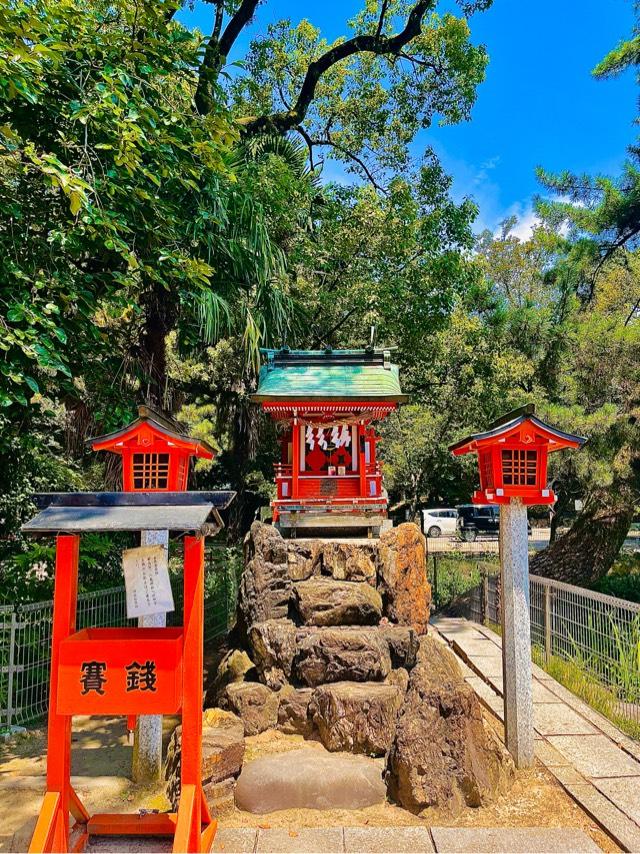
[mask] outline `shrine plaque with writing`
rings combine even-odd
[[[60,646],[60,662],[58,674],[58,694],[57,711],[62,714],[172,714],[178,712],[181,706],[183,634],[181,628],[98,628],[79,631],[63,641]]]
[[[149,545],[123,551],[123,565],[126,593],[127,618],[132,618],[173,611],[174,604],[168,569],[167,550],[161,545]]]

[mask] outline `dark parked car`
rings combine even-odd
[[[458,514],[457,527],[459,536],[466,541],[474,541],[479,536],[497,536],[499,532],[500,510],[499,505],[476,505],[468,504],[457,507]],[[528,523],[528,534],[531,535],[531,527]]]

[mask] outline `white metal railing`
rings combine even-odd
[[[546,667],[559,660],[570,663],[611,694],[612,712],[617,717],[631,721],[640,727],[640,604],[610,596],[532,574],[530,578],[530,608],[532,652],[534,660]],[[500,623],[500,575],[485,573],[479,586],[472,591],[470,602],[470,617],[479,622]]]
[[[34,721],[46,713],[48,704],[53,602],[49,601],[18,605],[9,604],[0,606],[0,730]],[[234,624],[238,590],[238,578],[233,566],[224,560],[224,551],[213,545],[207,547],[205,569],[205,641],[227,634]],[[125,587],[121,586],[78,595],[77,628],[135,625],[137,621],[126,619]],[[180,625],[182,617],[182,584],[176,584],[174,595],[177,610],[167,615],[168,625]],[[222,566],[213,560],[217,550],[223,557]]]

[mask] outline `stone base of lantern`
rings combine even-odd
[[[513,498],[511,503],[500,507],[500,547],[502,582],[503,667],[504,685],[504,713],[506,745],[518,768],[532,767],[534,760],[534,728],[533,715],[529,596],[527,508]]]

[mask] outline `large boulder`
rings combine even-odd
[[[268,687],[277,690],[290,681],[293,661],[296,649],[296,627],[293,622],[287,619],[278,619],[253,624],[249,632],[249,639],[252,649],[252,654],[259,676]]]
[[[258,622],[287,617],[291,592],[291,580],[289,576],[286,543],[274,527],[260,522],[254,522],[246,538],[245,545],[246,562],[240,585],[239,598],[240,609],[246,629]]]
[[[379,593],[367,583],[357,582],[341,582],[324,578],[314,578],[294,584],[294,596],[296,607],[302,621],[307,625],[321,626],[362,625],[376,624],[382,616],[382,600]]]
[[[376,572],[376,543],[367,541],[345,542],[328,541],[323,544],[322,551],[322,566],[323,572],[337,580],[356,581],[366,581],[375,586]]]
[[[242,719],[245,735],[256,735],[268,729],[275,728],[277,723],[279,699],[278,694],[261,683],[234,683],[227,686],[222,702]]]
[[[310,712],[323,744],[331,751],[347,751],[381,757],[389,750],[394,738],[396,719],[403,695],[399,688],[391,684],[340,682],[317,687],[311,702]]]
[[[426,539],[414,523],[404,523],[383,533],[380,538],[378,552],[378,586],[383,598],[385,615],[394,622],[403,625],[412,626],[418,634],[426,633],[430,614],[431,588],[427,580],[426,555]]]
[[[297,679],[305,685],[315,687],[322,684],[348,680],[361,682],[382,681],[391,671],[391,661],[388,645],[376,629],[363,627],[333,627],[314,630],[302,630],[298,632],[296,656],[294,662],[294,672]]]
[[[289,685],[282,688],[279,694],[278,729],[282,732],[288,734],[298,734],[307,737],[313,733],[313,722],[310,718],[308,712],[314,689],[310,688],[295,688]]]
[[[234,778],[238,775],[242,766],[245,748],[243,723],[236,715],[217,708],[206,710],[203,714],[202,749],[202,780],[210,806],[218,813],[223,811],[233,793]],[[181,739],[182,725],[174,730],[169,743],[165,768],[165,778],[167,782],[167,795],[175,811],[180,796],[181,752]]]
[[[304,580],[321,574],[323,551],[323,542],[316,540],[288,540],[287,544],[288,556],[288,570],[291,580],[296,581]]]
[[[337,755],[329,754],[320,748],[307,748],[270,755],[247,762],[239,778],[235,794],[237,806],[241,809],[254,813],[263,814],[285,809],[357,809],[384,802],[386,794],[378,761],[361,756]]]
[[[408,690],[398,716],[395,738],[387,759],[387,774],[389,793],[401,806],[415,813],[432,810],[454,814],[465,806],[476,807],[486,805],[509,788],[514,769],[511,758],[485,719],[479,699],[463,678],[454,655],[440,642],[428,637],[422,639],[417,663],[411,673]]]

